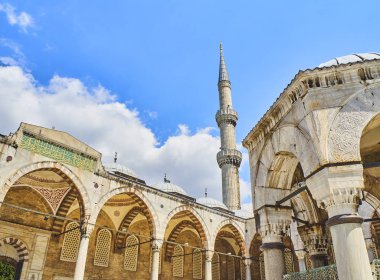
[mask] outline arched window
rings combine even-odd
[[[179,245],[177,245],[174,247],[172,259],[173,276],[176,277],[183,277],[183,268],[184,252],[183,248]]]
[[[261,280],[265,280],[265,269],[264,256],[262,251],[259,256],[260,270],[260,272]]]
[[[235,279],[235,262],[234,257],[227,256],[227,269],[228,279]]]
[[[108,267],[110,251],[112,235],[110,231],[106,229],[103,229],[98,232],[97,236],[95,253],[94,260],[94,265],[98,266],[107,267]]]
[[[66,233],[65,232],[63,244],[61,252],[60,260],[65,261],[72,262],[76,262],[78,252],[79,248],[81,235],[79,227],[79,224],[76,222],[72,222],[68,223],[65,229]]]
[[[216,253],[213,254],[212,263],[212,280],[220,280],[220,270],[219,255]]]
[[[124,269],[130,271],[136,271],[137,269],[138,255],[139,245],[139,241],[137,237],[134,235],[130,235],[132,236],[127,237],[125,245],[126,246],[125,250],[124,261]]]
[[[294,272],[293,257],[292,251],[288,248],[285,248],[284,252],[285,270],[287,274]]]
[[[199,249],[195,249],[193,252],[193,279],[202,279],[202,254],[200,250]]]

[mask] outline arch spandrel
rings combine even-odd
[[[63,177],[68,179],[78,191],[83,205],[83,216],[89,215],[91,211],[91,202],[88,194],[86,188],[77,175],[69,168],[63,164],[56,162],[48,161],[39,162],[30,164],[20,168],[12,175],[7,179],[0,193],[0,201],[4,201],[5,196],[9,190],[15,183],[18,180],[25,175],[33,172],[38,171],[48,170],[54,172]]]
[[[357,162],[361,161],[360,150],[360,142],[362,133],[366,126],[380,111],[380,92],[379,83],[375,83],[368,86],[351,97],[351,98],[341,109],[336,116],[330,130],[328,138],[329,162],[333,163],[346,162]]]
[[[124,186],[112,190],[101,197],[94,208],[89,221],[90,224],[95,224],[98,216],[102,208],[106,203],[109,200],[113,197],[119,194],[127,194],[135,198],[138,204],[142,207],[146,207],[147,210],[150,216],[150,220],[152,224],[152,233],[153,237],[157,237],[157,231],[160,227],[160,222],[156,211],[154,207],[145,194],[133,187],[128,187]]]

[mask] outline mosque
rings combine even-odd
[[[232,108],[231,85],[221,47],[218,86],[220,107],[216,114],[216,121],[220,130],[221,148],[216,156],[221,172],[223,203],[206,195],[199,198],[190,197],[185,190],[165,177],[162,183],[150,186],[130,169],[116,162],[102,163],[102,155],[98,151],[65,132],[22,123],[16,132],[0,136],[0,274],[12,275],[4,279],[43,280],[122,279],[191,279],[224,280],[334,279],[349,280],[380,279],[380,262],[377,257],[380,241],[380,55],[375,53],[356,54],[337,58],[297,74],[243,141],[243,146],[248,149],[254,213],[241,210],[240,201],[239,172],[242,156],[236,145],[235,129],[239,114]]]

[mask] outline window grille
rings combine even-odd
[[[126,248],[125,247],[124,262],[124,269],[130,271],[136,271],[137,269],[138,256],[139,244],[139,239],[134,235],[130,235],[132,236],[127,237],[125,244]]]
[[[235,266],[234,257],[227,257],[227,271],[228,279],[235,279]]]
[[[98,266],[107,267],[108,268],[111,243],[112,235],[110,231],[106,229],[103,229],[98,232],[95,252],[94,261],[94,265]]]
[[[265,280],[265,270],[264,255],[262,251],[259,256],[260,270],[260,272],[261,280]]]
[[[199,249],[195,249],[193,252],[193,279],[202,279],[202,254],[200,250]]]
[[[65,229],[66,233],[64,235],[64,239],[61,252],[60,260],[65,261],[72,262],[76,262],[80,243],[81,235],[79,228],[79,224],[76,222],[72,222],[68,223]]]
[[[212,280],[220,280],[220,268],[219,255],[216,253],[213,254],[212,263]]]
[[[310,255],[309,253],[305,253],[305,257],[304,258],[306,270],[309,270],[313,268],[312,265],[312,264],[311,260]]]
[[[174,247],[172,259],[173,271],[173,276],[176,277],[183,277],[183,274],[184,252],[183,248],[179,245],[177,245]]]
[[[289,248],[285,248],[284,252],[284,256],[285,268],[286,274],[288,274],[294,272],[293,260],[293,256],[292,252]]]

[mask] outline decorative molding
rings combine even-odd
[[[97,162],[94,158],[75,152],[65,147],[60,146],[54,143],[50,142],[46,140],[39,139],[32,135],[24,132],[20,145],[21,148],[34,152],[66,164],[80,168],[91,172],[95,172]]]
[[[58,188],[54,189],[42,187],[33,186],[29,186],[37,192],[46,200],[53,211],[54,215],[58,211],[59,207],[64,199],[64,198],[70,190],[72,188],[68,187]]]

